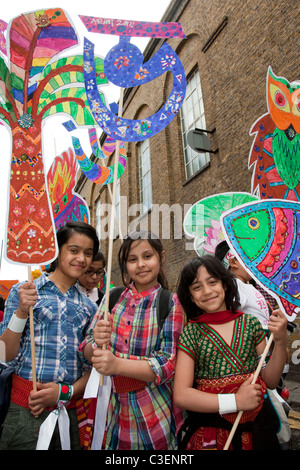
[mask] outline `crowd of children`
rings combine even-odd
[[[76,410],[76,399],[82,396],[88,379],[91,364],[102,376],[112,376],[112,386],[106,419],[106,430],[102,446],[106,450],[128,450],[223,449],[238,412],[243,412],[230,449],[278,449],[279,445],[265,397],[267,388],[276,388],[286,360],[286,316],[279,310],[269,311],[262,295],[247,285],[237,261],[226,253],[193,258],[185,265],[180,274],[176,293],[167,296],[167,315],[161,318],[161,297],[168,287],[163,267],[166,255],[160,240],[147,232],[131,233],[124,240],[119,253],[119,261],[124,287],[106,319],[105,313],[106,297],[97,287],[105,269],[105,260],[99,253],[99,243],[94,229],[88,224],[74,223],[65,225],[57,234],[59,254],[51,273],[33,282],[21,283],[13,287],[7,301],[0,334],[6,346],[6,360],[14,369],[11,400],[0,440],[0,449],[36,449],[39,427],[59,404],[65,404],[70,420],[71,449],[81,449]],[[32,391],[32,369],[28,315],[30,307],[34,307],[37,391]],[[253,376],[270,332],[273,336],[272,354],[267,357],[257,381],[253,383]],[[54,432],[49,449],[61,449],[59,433]]]

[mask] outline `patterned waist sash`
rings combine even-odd
[[[203,392],[219,394],[224,393],[236,393],[242,384],[244,382],[248,379],[251,374],[244,374],[222,378],[212,379],[196,379],[197,389],[203,391]],[[256,417],[260,411],[263,405],[263,398],[258,407],[254,410],[248,411],[244,411],[242,417],[240,421],[242,423],[250,421],[254,421]],[[262,397],[264,397],[267,388],[265,382],[259,376],[256,382],[261,386]],[[223,415],[223,418],[231,422],[234,422],[238,413],[230,413]]]
[[[16,404],[25,408],[29,408],[28,403],[30,393],[33,389],[33,382],[25,379],[13,373],[12,380],[11,401]],[[68,409],[72,408],[76,406],[76,400],[72,399],[67,405],[66,408]],[[44,410],[51,411],[57,408],[57,405],[53,407],[48,407]]]
[[[113,381],[114,391],[117,393],[127,393],[131,391],[138,391],[144,389],[146,385],[146,382],[136,379],[128,377],[120,376],[115,376],[113,377]]]

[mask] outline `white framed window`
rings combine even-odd
[[[147,212],[151,208],[152,204],[152,180],[151,171],[150,148],[150,143],[148,138],[140,143],[138,147],[139,165],[139,181],[140,199],[140,203],[143,208],[144,212]]]
[[[210,159],[209,153],[198,153],[189,146],[187,140],[187,135],[189,131],[196,128],[201,129],[206,129],[205,113],[204,109],[203,98],[200,80],[200,75],[197,69],[188,80],[187,83],[186,97],[180,111],[181,119],[181,125],[183,137],[184,154],[185,164],[186,179],[191,177],[208,163]]]

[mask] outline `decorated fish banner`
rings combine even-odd
[[[54,218],[56,231],[57,231],[64,225],[69,222],[78,221],[89,223],[90,218],[88,206],[83,198],[74,191],[78,166],[76,158],[72,149],[70,148],[58,156],[56,156],[47,174],[48,190]]]
[[[90,32],[119,35],[119,43],[110,50],[104,59],[104,72],[111,83],[122,88],[129,88],[145,84],[170,71],[173,76],[173,87],[166,101],[159,111],[148,117],[140,120],[128,119],[115,115],[102,101],[97,88],[94,61],[94,44],[85,37],[84,44],[84,79],[90,108],[97,123],[106,134],[118,140],[136,142],[144,140],[158,133],[168,125],[177,114],[183,103],[186,91],[186,78],[183,66],[175,51],[166,42],[149,61],[143,63],[143,55],[137,46],[130,43],[130,38],[134,36],[161,37],[185,37],[181,27],[175,23],[162,23],[148,24],[119,20],[122,24],[118,27],[117,20],[111,20],[89,17],[80,17]]]
[[[0,120],[12,134],[12,153],[10,173],[9,203],[7,219],[7,244],[4,255],[11,263],[36,264],[46,264],[56,258],[57,254],[55,227],[47,188],[42,149],[42,125],[45,120],[58,113],[69,115],[78,126],[95,127],[97,124],[89,108],[84,84],[83,55],[61,56],[62,52],[78,44],[77,34],[67,14],[61,8],[43,9],[23,14],[12,20],[7,27],[7,35],[9,39],[6,61],[0,56],[0,87],[1,93]],[[95,86],[107,83],[104,68],[103,59],[96,57],[94,62]],[[58,59],[52,62],[54,55]]]
[[[300,81],[291,83],[285,78],[276,76],[269,66],[267,74],[267,100],[268,112],[262,116],[255,122],[250,131],[250,135],[255,135],[249,158],[249,168],[253,169],[251,188],[251,192],[255,194],[262,199],[270,199],[274,198],[300,201]]]
[[[221,228],[228,243],[233,249],[238,259],[248,271],[254,280],[271,293],[277,300],[280,307],[285,314],[289,321],[293,321],[300,310],[300,241],[299,233],[300,223],[300,204],[292,201],[276,199],[272,200],[261,200],[257,202],[251,202],[230,210],[221,216]]]
[[[224,240],[224,235],[221,228],[220,220],[221,214],[229,210],[251,201],[257,201],[258,198],[248,193],[240,192],[229,192],[227,193],[217,194],[202,199],[197,202],[189,209],[184,218],[183,227],[186,234],[190,237],[194,238],[194,248],[197,254],[200,256],[207,254],[214,254],[218,244]]]

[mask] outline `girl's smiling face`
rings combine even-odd
[[[93,256],[93,250],[94,244],[92,239],[83,234],[74,232],[74,233],[68,240],[60,249],[58,260],[58,265],[57,269],[67,278],[75,280],[85,272],[92,262]]]
[[[210,313],[222,311],[226,310],[225,293],[222,281],[212,276],[203,265],[198,268],[196,279],[195,279],[189,288],[190,293],[192,300],[200,309],[206,313]]]
[[[127,258],[126,267],[129,277],[133,281],[138,292],[140,292],[156,285],[158,281],[158,276],[165,257],[164,251],[161,258],[147,240],[140,239],[132,242]]]

